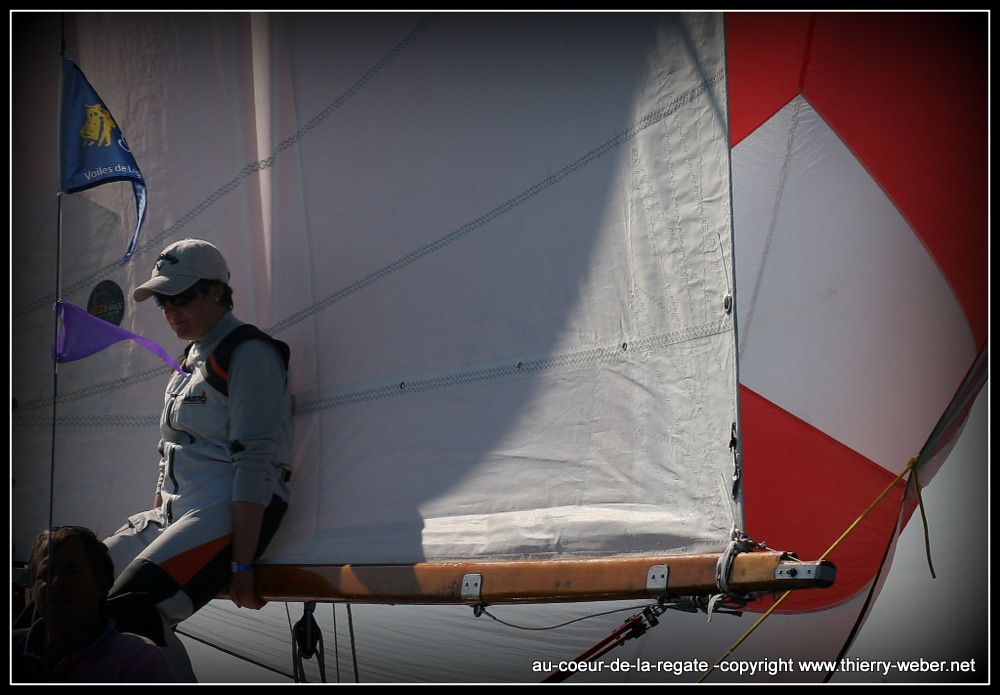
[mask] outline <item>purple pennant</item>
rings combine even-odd
[[[83,309],[69,302],[58,302],[53,306],[57,314],[62,320],[63,328],[58,335],[53,352],[54,359],[58,362],[69,362],[87,357],[123,340],[133,340],[159,357],[177,372],[184,373],[179,365],[162,346],[153,341],[126,330],[90,314]]]

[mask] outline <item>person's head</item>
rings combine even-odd
[[[65,526],[40,534],[34,545],[30,561],[33,600],[40,614],[51,622],[77,622],[98,617],[104,614],[107,595],[114,582],[114,567],[107,547],[87,528],[75,526]]]
[[[233,307],[232,291],[228,284],[230,275],[226,261],[219,250],[209,242],[197,239],[186,239],[171,244],[157,258],[150,280],[133,290],[134,301],[141,302],[152,297],[163,311],[166,319],[179,338],[193,340],[201,338]]]

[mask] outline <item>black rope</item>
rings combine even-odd
[[[331,604],[333,619],[333,629],[335,653],[335,662],[337,678],[337,682],[340,683],[340,672],[339,649],[339,637],[337,627],[336,602]]]
[[[580,617],[557,625],[542,627],[523,626],[507,622],[493,615],[482,606],[478,607],[478,613],[484,614],[495,621],[512,628],[530,631],[543,631],[561,628],[585,620],[621,612],[641,610],[659,605],[655,604],[650,604],[626,607],[593,614]],[[668,604],[664,604],[668,607],[673,607]]]
[[[326,683],[325,654],[323,636],[318,624],[315,619],[315,602],[304,602],[303,607],[303,615],[296,623],[292,629],[293,645],[293,663],[296,673],[296,681],[306,682],[303,659],[310,659],[316,655],[320,676],[320,682]]]
[[[351,606],[350,603],[346,603],[348,619],[349,631],[351,642],[351,649],[354,673],[355,683],[360,683],[357,658],[356,643]]]
[[[222,647],[205,639],[196,636],[179,628],[175,628],[174,632],[213,648],[228,655],[232,656],[259,667],[286,677],[290,679],[294,679],[293,675],[263,663],[254,660],[248,657],[228,649]]]

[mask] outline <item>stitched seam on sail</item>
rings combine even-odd
[[[158,415],[139,416],[135,415],[106,415],[104,416],[57,416],[56,424],[61,427],[77,427],[81,428],[102,427],[154,427],[158,425],[160,419]],[[51,416],[38,415],[33,417],[18,418],[14,424],[18,427],[51,427],[52,423]]]
[[[673,344],[714,335],[724,332],[729,322],[727,317],[701,325],[627,343],[627,347],[619,346],[604,348],[596,348],[487,368],[470,370],[433,378],[397,382],[374,388],[311,401],[298,403],[295,412],[296,416],[312,412],[326,410],[418,393],[492,381],[520,375],[572,369],[611,361],[618,358],[624,353],[648,352],[664,349]]]
[[[494,367],[461,372],[445,376],[406,382],[395,382],[379,387],[301,403],[294,410],[296,416],[311,412],[456,386],[485,382],[522,374],[547,372],[606,362],[618,357],[625,352],[638,353],[660,350],[674,344],[718,334],[728,329],[728,316],[711,322],[656,336],[636,340],[623,346],[596,348]],[[109,415],[97,417],[67,416],[57,418],[58,424],[69,427],[80,427],[104,425],[127,426],[149,426],[158,424],[159,416],[120,416]],[[43,415],[28,416],[15,412],[12,425],[19,427],[51,426],[51,418]],[[155,374],[162,374],[162,369],[157,369]],[[112,390],[112,384],[104,390]]]
[[[58,395],[57,403],[65,403],[124,388],[153,378],[164,377],[164,369],[162,364],[157,367],[125,378],[104,382]],[[47,397],[19,403],[17,410],[14,414],[16,419],[23,411],[44,407],[51,407],[52,401],[51,397]]]
[[[708,80],[682,94],[666,106],[652,111],[633,125],[564,167],[555,173],[541,180],[507,201],[447,234],[423,246],[344,287],[325,298],[289,316],[270,327],[267,332],[277,333],[378,282],[430,254],[440,250],[504,215],[625,143],[630,141],[643,130],[661,121],[706,92],[723,78],[724,73],[721,71]]]
[[[628,352],[632,354],[663,350],[671,345],[719,334],[728,330],[728,316],[708,323],[633,341],[624,345],[595,348],[487,368],[470,370],[433,378],[397,382],[374,388],[311,401],[298,403],[294,410],[294,416],[406,395],[492,381],[520,375],[550,372],[609,362]],[[99,416],[59,416],[56,423],[65,427],[85,427],[108,426],[149,427],[158,424],[160,416],[118,415]],[[20,427],[39,427],[51,425],[51,418],[44,415],[26,416],[15,414],[13,425]]]

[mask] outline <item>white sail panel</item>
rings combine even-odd
[[[972,332],[954,293],[925,246],[896,205],[805,98],[799,96],[733,150],[734,190],[739,268],[741,383],[896,474],[903,469],[918,443],[931,431],[976,353]],[[927,336],[916,345],[900,349],[907,336]]]
[[[561,558],[719,549],[740,520],[739,502],[731,498],[731,429],[736,420],[735,339],[727,297],[733,289],[722,18],[697,15],[288,15],[80,16],[74,24],[79,61],[121,121],[149,183],[150,205],[145,244],[130,267],[112,265],[118,246],[103,242],[98,259],[86,236],[67,240],[68,256],[87,248],[89,262],[64,269],[67,299],[83,305],[93,284],[109,277],[128,289],[144,279],[161,248],[180,237],[202,237],[220,246],[232,269],[237,314],[291,344],[296,437],[291,509],[265,560],[277,563],[405,563],[427,560]],[[126,516],[147,506],[156,474],[156,425],[164,374],[144,351],[118,346],[86,362],[62,366],[57,423],[57,517],[111,532]],[[29,404],[14,413],[17,484],[37,485],[43,470],[25,470],[29,457],[39,461],[52,384],[40,372],[15,379],[15,396]],[[87,428],[81,417],[98,418],[112,428],[87,436],[88,468],[148,472],[149,483],[95,508],[65,479]],[[52,271],[40,260],[15,291],[15,307],[37,330],[16,334],[18,352],[45,350]],[[125,326],[181,351],[154,309],[127,303]],[[43,510],[15,502],[15,534],[23,542],[46,524]],[[101,191],[82,195],[99,207],[128,210]],[[108,35],[142,37],[142,57]]]

